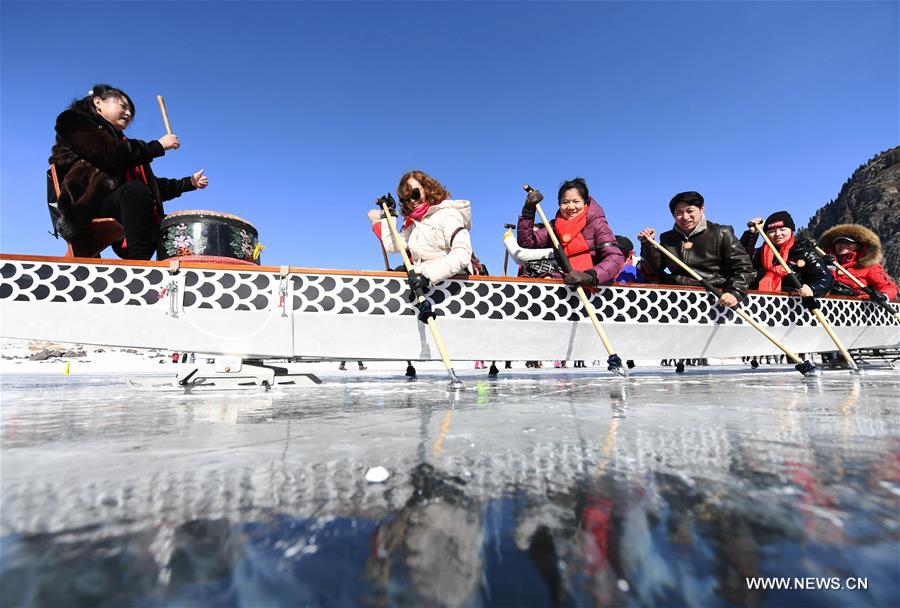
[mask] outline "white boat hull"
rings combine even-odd
[[[234,355],[249,358],[436,360],[440,358],[428,328],[417,320],[402,273],[183,264],[174,270],[167,263],[0,256],[0,332],[4,337]],[[452,360],[604,359],[607,355],[573,291],[558,281],[490,277],[445,281],[429,294],[435,308],[439,330]],[[612,344],[623,359],[720,358],[781,353],[777,347],[735,315],[716,306],[713,297],[698,289],[666,286],[601,287],[591,298]],[[799,353],[836,350],[832,341],[796,297],[753,293],[744,308],[777,339]],[[847,348],[871,348],[900,344],[900,324],[871,302],[834,298],[821,299],[825,316]]]

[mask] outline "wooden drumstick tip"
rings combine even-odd
[[[167,134],[171,134],[172,132],[168,117],[164,100],[161,95],[157,95],[157,99],[160,109],[166,130]]]

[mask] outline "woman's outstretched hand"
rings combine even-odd
[[[193,174],[191,178],[191,182],[194,187],[198,189],[205,189],[208,185],[208,177],[204,175],[205,169],[202,169],[197,172]]]
[[[180,147],[180,141],[177,135],[173,134],[168,134],[163,136],[158,140],[163,146],[164,150],[177,149]]]

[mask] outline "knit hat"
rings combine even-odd
[[[794,221],[790,214],[786,211],[779,211],[772,214],[765,220],[763,229],[767,231],[775,228],[786,227],[793,231],[796,229]]]
[[[634,250],[633,242],[627,237],[620,235],[616,235],[616,240],[618,248],[619,248],[624,256],[626,256]]]

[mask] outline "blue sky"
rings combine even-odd
[[[238,214],[258,226],[265,264],[342,268],[381,268],[381,253],[365,216],[376,196],[394,188],[401,173],[419,167],[442,181],[454,196],[473,201],[475,251],[494,273],[501,272],[503,224],[517,220],[526,181],[551,196],[568,177],[584,176],[617,233],[632,237],[644,226],[671,227],[666,201],[677,191],[698,190],[706,197],[708,218],[740,228],[749,217],[787,208],[802,226],[819,206],[835,196],[854,169],[878,152],[900,143],[900,2],[449,2],[445,3],[377,2],[179,2],[1,2],[0,22],[0,252],[61,255],[65,244],[50,237],[43,178],[57,114],[98,81],[126,89],[138,107],[128,136],[150,140],[165,133],[154,96],[162,93],[183,148],[153,162],[156,174],[176,178],[204,167],[211,187],[169,202],[166,210],[209,209]]]

